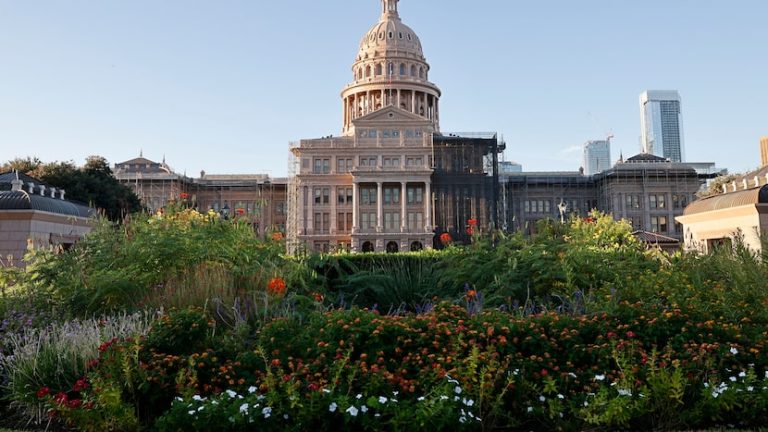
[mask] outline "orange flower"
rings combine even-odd
[[[236,214],[241,216],[245,214],[245,209],[241,208],[237,208],[236,210]]]
[[[286,290],[286,284],[283,279],[279,277],[275,277],[269,281],[268,286],[268,292],[273,295],[277,296],[281,296],[285,294]]]
[[[477,219],[473,218],[472,218],[467,221],[467,222],[469,226],[473,227],[477,226]]]
[[[272,235],[272,240],[276,241],[280,241],[283,240],[283,235],[282,233],[278,231],[279,232],[274,232]]]
[[[472,289],[471,289],[467,291],[466,296],[469,298],[474,298],[477,294],[476,290]]]
[[[441,242],[443,245],[447,245],[452,242],[452,238],[450,234],[448,233],[442,233],[439,238]]]

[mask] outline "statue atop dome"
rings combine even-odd
[[[381,0],[382,2],[383,9],[382,14],[386,16],[387,15],[392,15],[396,16],[398,15],[397,6],[399,0]]]

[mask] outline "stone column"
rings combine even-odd
[[[372,100],[371,99],[371,92],[367,90],[366,95],[366,102],[364,110],[364,115],[367,114],[372,111],[372,108],[371,108],[374,104]]]
[[[353,181],[353,200],[352,204],[353,220],[352,234],[355,234],[357,232],[359,225],[359,188],[358,183]]]
[[[311,185],[306,187],[308,197],[307,204],[307,224],[306,231],[309,235],[314,233],[314,189]]]
[[[383,232],[383,182],[377,182],[377,232]]]
[[[411,102],[411,112],[415,114],[418,114],[416,106],[416,94],[415,90],[411,90],[412,101]]]
[[[408,232],[407,217],[407,204],[406,196],[407,190],[407,182],[401,182],[401,198],[400,196],[401,204],[401,232]]]
[[[337,228],[337,206],[338,196],[337,198],[338,186],[330,186],[330,200],[331,208],[330,221],[329,234],[334,235],[338,233]]]
[[[432,229],[432,202],[431,185],[431,181],[427,180],[425,183],[424,209],[425,211],[424,219],[425,223],[425,230],[429,233]]]

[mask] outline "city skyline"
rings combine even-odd
[[[100,154],[116,164],[143,153],[157,162],[165,156],[176,171],[195,176],[201,171],[225,173],[263,172],[282,177],[287,172],[288,142],[303,138],[341,134],[340,91],[349,79],[360,36],[380,13],[378,0],[328,4],[303,1],[261,5],[235,1],[215,6],[172,1],[157,5],[147,1],[93,4],[84,0],[41,8],[17,2],[0,1],[0,53],[10,66],[0,72],[0,143],[3,159],[36,155],[45,161],[73,160],[80,165],[88,154]],[[760,73],[768,62],[760,54],[759,18],[768,7],[757,1],[738,2],[753,14],[715,2],[646,2],[641,5],[588,1],[575,5],[556,0],[556,12],[546,5],[515,5],[493,0],[470,8],[458,0],[441,1],[440,8],[410,0],[399,3],[404,21],[418,30],[432,69],[430,79],[442,88],[441,129],[445,132],[482,129],[500,132],[508,143],[506,158],[521,163],[527,171],[575,171],[580,165],[582,143],[614,133],[614,155],[631,156],[639,151],[640,124],[637,119],[637,94],[647,88],[676,88],[685,98],[686,159],[693,162],[712,160],[734,172],[752,169],[760,163],[758,140],[768,132],[766,100],[768,89]],[[644,33],[642,10],[661,6],[679,25],[664,36]],[[666,37],[674,40],[648,56],[644,49]],[[605,34],[583,30],[601,24]],[[603,60],[603,68],[583,67]]]

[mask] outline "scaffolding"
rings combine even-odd
[[[286,250],[289,255],[294,255],[299,251],[300,247],[299,230],[300,232],[299,219],[299,191],[300,183],[298,175],[300,172],[300,160],[297,154],[299,146],[298,142],[291,142],[289,146],[288,171],[287,198],[286,244]]]

